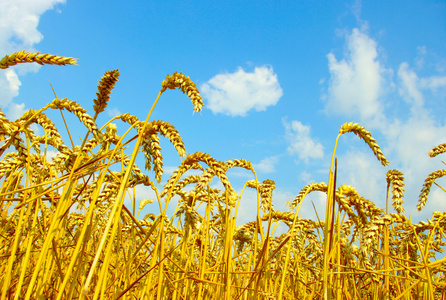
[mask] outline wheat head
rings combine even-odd
[[[40,54],[40,52],[31,53],[23,50],[9,55],[7,55],[0,60],[0,69],[6,69],[19,63],[30,63],[34,62],[43,65],[43,64],[58,65],[64,65],[68,64],[72,65],[76,64],[76,60],[71,57],[66,57],[48,54]]]
[[[383,166],[387,166],[389,163],[383,154],[375,139],[372,137],[370,132],[366,130],[364,126],[359,126],[359,124],[351,122],[350,123],[346,123],[341,126],[340,130],[339,135],[341,135],[348,132],[351,132],[357,135],[365,141],[372,150],[375,155],[380,162],[381,162]]]
[[[423,184],[423,187],[420,194],[417,206],[417,210],[420,212],[425,205],[427,201],[427,197],[430,193],[430,189],[435,180],[446,175],[446,170],[437,170],[429,175],[425,180]]]
[[[110,99],[111,90],[114,88],[115,84],[118,80],[120,74],[117,68],[114,70],[105,72],[105,73],[101,78],[98,85],[98,91],[96,94],[97,98],[93,100],[94,104],[93,108],[97,115],[98,114],[104,111],[107,104]]]
[[[404,178],[403,173],[397,170],[389,170],[386,175],[387,177],[387,181],[389,186],[392,186],[392,205],[399,215],[400,213],[404,212],[404,209],[402,205],[403,205],[404,201],[402,200],[404,191]]]
[[[167,75],[166,80],[163,80],[162,85],[161,93],[165,91],[167,88],[172,89],[178,88],[189,97],[194,105],[194,111],[199,112],[202,110],[203,104],[202,98],[194,82],[187,76],[181,73],[176,72],[171,75]]]
[[[445,152],[446,152],[446,143],[442,144],[441,144],[435,147],[428,152],[429,157],[433,158],[434,157]]]

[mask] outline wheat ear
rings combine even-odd
[[[273,206],[272,195],[273,191],[276,187],[274,181],[272,180],[267,179],[260,185],[260,189],[261,203],[260,207],[263,211],[264,212],[268,211],[266,210],[274,211]]]
[[[85,126],[89,129],[98,140],[102,140],[102,134],[98,129],[96,124],[94,120],[91,116],[87,114],[87,111],[74,101],[69,100],[66,98],[63,99],[55,98],[49,105],[50,108],[55,109],[65,109],[70,112],[77,116],[81,122],[83,122]]]
[[[399,215],[400,213],[404,212],[404,209],[402,205],[403,205],[404,201],[402,200],[404,191],[404,178],[403,173],[397,170],[389,170],[386,175],[387,177],[387,182],[389,186],[392,186],[392,205]]]
[[[339,135],[341,135],[348,132],[351,132],[357,135],[365,141],[369,146],[370,147],[377,158],[382,164],[383,166],[387,166],[389,163],[383,154],[375,139],[371,136],[371,133],[366,130],[364,126],[359,126],[359,124],[350,122],[351,123],[346,123],[341,126],[340,130]]]
[[[7,55],[0,60],[0,69],[6,69],[19,63],[30,63],[34,62],[43,65],[43,64],[58,65],[64,65],[68,64],[72,65],[76,64],[76,60],[71,57],[66,57],[48,54],[40,54],[40,52],[31,53],[24,50]]]
[[[423,187],[420,194],[417,206],[418,211],[421,211],[422,209],[425,205],[427,201],[427,197],[430,193],[430,189],[435,180],[446,175],[446,170],[437,170],[429,175],[424,182]]]
[[[115,84],[118,80],[120,73],[116,68],[115,70],[105,72],[105,73],[101,78],[98,85],[97,99],[93,100],[94,104],[93,108],[96,113],[96,115],[104,111],[107,104],[110,99],[111,90],[114,88]]]
[[[446,152],[446,143],[442,144],[441,144],[435,147],[428,152],[429,157],[433,158],[434,157],[445,152]]]
[[[199,112],[202,110],[203,104],[202,98],[194,82],[187,76],[181,73],[176,72],[171,75],[167,75],[166,80],[163,80],[162,85],[161,93],[163,93],[167,88],[172,89],[178,88],[185,94],[189,97],[194,105],[194,111]]]
[[[303,199],[306,195],[314,191],[316,191],[327,192],[328,186],[323,182],[321,183],[313,183],[306,185],[302,189],[299,193],[290,204],[290,208],[295,208]]]

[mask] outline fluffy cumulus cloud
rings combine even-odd
[[[210,79],[207,83],[203,84],[200,89],[204,97],[208,100],[207,108],[211,109],[214,113],[222,113],[231,116],[246,116],[249,111],[253,109],[256,111],[262,111],[266,110],[268,106],[272,106],[276,104],[283,94],[283,92],[276,75],[271,67],[267,66],[255,67],[254,72],[247,72],[240,67],[236,72],[232,73],[219,74]]]
[[[311,129],[309,125],[304,125],[299,121],[295,120],[288,122],[285,117],[282,121],[286,131],[286,138],[289,143],[287,150],[289,154],[298,156],[300,160],[307,162],[311,159],[320,159],[324,157],[324,150],[322,145],[311,137]]]
[[[47,10],[53,9],[56,4],[65,2],[65,0],[20,0],[10,1],[0,0],[0,54],[1,56],[25,49],[33,52],[33,47],[43,39],[43,35],[37,29],[40,17]],[[31,71],[37,71],[40,66],[33,64],[34,65],[15,67],[6,71],[0,72],[0,87],[2,91],[0,95],[0,107],[6,107],[19,92],[20,82],[18,75],[22,75]]]
[[[347,35],[347,44],[348,52],[343,60],[338,60],[332,52],[327,55],[330,74],[330,78],[328,92],[324,97],[326,101],[325,111],[329,114],[336,114],[350,117],[356,116],[370,124],[378,125],[382,121],[383,115],[383,108],[380,99],[384,89],[384,80],[389,70],[384,69],[378,60],[377,43],[367,35],[358,29],[353,29],[350,35]]]
[[[9,120],[16,120],[20,117],[25,113],[25,104],[23,103],[20,104],[12,103],[9,106],[9,110],[7,115]]]
[[[255,170],[266,174],[267,173],[272,173],[276,171],[275,166],[278,162],[279,158],[279,156],[271,156],[263,159],[258,163],[257,164],[253,164]]]
[[[21,83],[15,71],[11,69],[5,70],[7,71],[2,70],[0,73],[0,88],[2,92],[0,95],[0,106],[3,107],[10,103],[12,99],[18,95]]]
[[[430,91],[434,91],[446,88],[446,76],[433,76],[425,78],[419,78],[415,71],[411,69],[407,61],[400,64],[398,72],[398,77],[400,82],[399,87],[399,93],[407,103],[411,105],[413,113],[419,112],[421,108],[423,111],[424,101],[423,90]]]

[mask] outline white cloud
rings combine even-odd
[[[359,116],[360,120],[370,121],[370,124],[379,125],[383,118],[383,107],[379,100],[384,90],[384,76],[391,71],[384,69],[378,60],[377,43],[364,33],[355,28],[347,38],[348,52],[345,59],[338,61],[333,53],[327,54],[329,70],[331,75],[329,83],[328,94],[323,96],[327,101],[325,107],[326,114],[335,114],[352,117],[353,116]]]
[[[107,115],[111,117],[115,117],[119,115],[121,115],[121,113],[118,108],[114,107],[115,108],[107,108],[106,111]]]
[[[212,78],[206,83],[201,86],[201,92],[208,101],[207,107],[215,113],[222,113],[231,116],[246,116],[248,112],[253,109],[257,111],[264,111],[269,106],[275,105],[281,97],[283,93],[276,75],[273,71],[272,67],[266,66],[255,67],[254,72],[247,72],[240,67],[233,73],[218,74]]]
[[[2,92],[0,95],[0,106],[7,106],[12,100],[15,97],[19,94],[19,88],[21,84],[21,83],[15,71],[11,69],[8,69],[8,70],[0,72],[0,88]]]
[[[417,48],[417,56],[415,59],[417,68],[419,69],[423,68],[425,61],[425,56],[427,52],[425,46],[420,46],[418,47]]]
[[[25,113],[25,104],[23,103],[20,104],[12,103],[9,105],[9,109],[7,115],[8,119],[12,120],[10,121],[15,121]]]
[[[17,0],[13,1],[2,1],[2,8],[0,11],[0,40],[5,48],[5,43],[11,46],[30,47],[39,42],[43,39],[43,36],[37,29],[40,17],[44,12],[53,8],[56,3],[65,3],[65,0]]]
[[[421,88],[427,89],[434,90],[444,87],[446,87],[446,76],[432,76],[428,78],[421,78],[420,80],[420,84]]]
[[[46,154],[46,158],[47,162],[52,160],[53,158],[57,156],[58,152],[57,152],[53,150],[47,150]]]
[[[22,50],[34,51],[33,46],[38,43],[43,39],[43,35],[37,29],[40,17],[45,11],[52,9],[58,3],[64,3],[66,0],[21,0],[9,1],[1,0],[0,17],[0,52],[1,58],[5,55]],[[39,65],[34,64],[31,66],[14,66],[13,68],[0,72],[0,88],[2,92],[0,96],[0,107],[6,107],[19,92],[20,82],[17,73],[22,76],[28,72],[34,72],[39,69]]]
[[[306,162],[310,159],[318,159],[324,157],[323,146],[318,142],[313,139],[310,134],[310,126],[304,125],[299,121],[294,120],[289,122],[284,118],[282,121],[286,131],[286,138],[290,144],[288,148],[288,153],[292,155],[296,154],[300,159]]]
[[[398,76],[401,81],[399,88],[399,93],[407,103],[411,104],[413,109],[419,109],[424,105],[423,97],[419,88],[419,81],[418,77],[414,71],[410,69],[408,63],[403,62],[405,63],[401,63],[398,72]]]
[[[263,159],[258,163],[257,164],[253,164],[255,170],[266,174],[267,173],[272,173],[276,171],[275,166],[277,163],[279,159],[279,157],[277,156],[271,156]]]
[[[299,176],[299,179],[305,183],[305,184],[309,184],[310,182],[314,182],[313,175],[305,170],[301,172]]]

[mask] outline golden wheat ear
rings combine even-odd
[[[446,152],[446,143],[442,144],[441,144],[435,147],[428,152],[429,157],[433,158],[434,157],[445,152]]]
[[[118,68],[114,70],[105,72],[105,73],[101,78],[98,85],[97,99],[93,100],[94,104],[93,108],[95,112],[96,116],[100,113],[104,111],[110,98],[111,91],[114,87],[120,75]]]
[[[166,80],[163,80],[162,85],[161,93],[163,93],[167,88],[172,89],[178,88],[185,94],[190,98],[194,106],[194,111],[199,112],[202,110],[204,104],[203,103],[202,98],[195,83],[187,76],[181,73],[176,72],[171,75],[167,75]]]
[[[389,170],[386,175],[387,177],[387,182],[390,188],[391,185],[392,187],[392,205],[397,212],[399,214],[405,211],[403,207],[403,203],[404,203],[403,199],[402,199],[404,195],[404,178],[403,173],[397,170]]]
[[[37,63],[42,65],[46,64],[55,65],[76,65],[76,59],[69,57],[60,56],[49,54],[40,54],[40,52],[36,52],[32,53],[23,50],[9,55],[7,55],[0,60],[0,69],[6,69],[19,63]]]
[[[437,170],[429,175],[425,180],[423,184],[423,187],[420,194],[417,206],[417,210],[420,212],[425,205],[427,201],[427,198],[430,192],[431,187],[435,180],[444,176],[446,176],[446,170]]]
[[[364,126],[359,126],[359,124],[351,122],[350,123],[346,123],[341,126],[340,130],[339,135],[341,135],[348,132],[351,132],[355,134],[365,141],[372,150],[375,155],[384,167],[385,166],[389,165],[389,161],[385,158],[383,153],[382,152],[375,139],[372,137],[370,132],[366,130]]]

